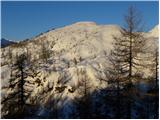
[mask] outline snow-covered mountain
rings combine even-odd
[[[66,119],[70,111],[66,109],[73,107],[71,102],[74,98],[79,96],[78,88],[83,78],[84,73],[90,81],[91,86],[91,91],[94,91],[95,89],[104,88],[107,86],[107,78],[105,74],[105,70],[108,64],[107,56],[112,48],[113,36],[119,36],[121,27],[117,25],[98,25],[93,22],[79,22],[74,24],[53,30],[42,34],[27,41],[23,41],[5,48],[1,48],[1,61],[2,77],[1,81],[2,83],[2,87],[7,86],[7,82],[10,78],[10,74],[8,74],[10,71],[10,60],[8,56],[9,51],[11,50],[13,55],[13,62],[16,58],[17,54],[21,54],[25,52],[30,55],[31,60],[34,66],[34,70],[38,73],[30,77],[25,78],[34,84],[26,89],[31,89],[32,92],[28,101],[30,103],[34,101],[41,103],[43,109],[45,106],[52,97],[52,99],[56,98],[56,99],[60,98],[58,105],[59,107],[66,106],[62,110],[66,113],[62,116]],[[144,37],[145,35],[149,44],[148,46],[152,49],[156,46],[152,43],[158,43],[158,25],[155,28],[148,32],[144,33]],[[42,48],[43,45],[47,46],[47,48],[50,52],[51,56],[47,61],[47,63],[43,62],[41,58]],[[9,91],[4,89],[2,92],[2,97],[5,97]],[[37,114],[41,115],[46,114],[46,110],[42,109]],[[40,85],[34,81],[39,80],[41,81],[41,85]],[[64,88],[60,93],[58,90],[58,88]],[[149,71],[145,74],[149,75]],[[73,90],[74,88],[74,92],[70,92]]]
[[[1,48],[3,48],[15,43],[14,41],[13,43],[13,41],[2,38],[1,41]]]
[[[159,32],[158,28],[159,30],[159,25],[156,25],[153,29],[148,32],[148,35],[154,37],[159,37]]]

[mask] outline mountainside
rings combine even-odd
[[[153,29],[148,32],[149,36],[155,37],[159,37],[159,32],[158,28],[159,30],[159,25],[156,25]]]
[[[1,48],[3,48],[15,43],[15,42],[2,38],[1,41]]]
[[[51,99],[60,99],[57,102],[57,106],[61,109],[63,114],[60,116],[63,118],[67,118],[71,111],[70,109],[74,107],[72,103],[75,98],[80,96],[78,87],[79,88],[82,81],[86,78],[90,81],[91,91],[92,92],[95,90],[102,89],[108,86],[108,79],[105,72],[108,65],[108,56],[112,48],[113,36],[119,36],[120,34],[121,27],[114,25],[98,25],[93,22],[79,22],[74,24],[53,30],[42,34],[27,41],[23,41],[1,49],[1,62],[2,88],[7,86],[10,78],[11,68],[11,64],[15,61],[17,56],[25,52],[28,56],[29,60],[33,64],[31,65],[34,71],[32,76],[28,76],[26,79],[34,84],[28,86],[26,82],[26,88],[32,91],[28,100],[27,101],[29,104],[36,100],[36,103],[41,104],[41,108],[37,112],[37,116],[45,116],[48,112],[46,107]],[[158,43],[158,26],[157,26],[149,32],[143,33],[147,40],[146,45],[149,49],[149,51],[152,51]],[[42,53],[44,48],[50,53],[49,58],[45,61],[42,57]],[[6,96],[12,91],[7,89],[2,89],[2,98]],[[149,76],[150,70],[145,69],[141,72],[146,76]],[[12,53],[12,58],[7,54]],[[37,83],[38,79],[40,83]],[[26,67],[29,69],[29,66]]]

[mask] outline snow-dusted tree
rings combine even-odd
[[[86,118],[90,118],[92,117],[91,114],[91,104],[92,104],[90,92],[91,87],[90,83],[90,79],[87,77],[86,72],[87,71],[80,71],[79,73],[79,77],[81,77],[81,80],[78,90],[81,97],[76,99],[76,106],[78,114],[78,118],[84,118],[82,119]]]
[[[10,78],[12,78],[12,73],[13,69],[12,71],[13,63],[13,55],[11,47],[8,47],[8,58],[9,62],[10,74]]]
[[[131,92],[132,80],[134,74],[133,69],[136,70],[141,66],[145,66],[144,65],[139,63],[142,61],[139,54],[145,53],[144,52],[144,48],[146,39],[144,37],[142,32],[141,31],[143,26],[142,25],[142,20],[140,15],[138,11],[132,6],[130,7],[129,7],[127,15],[124,16],[125,25],[120,31],[121,35],[119,36],[113,36],[114,40],[113,45],[113,49],[111,52],[111,57],[110,59],[112,67],[110,71],[112,77],[115,82],[116,80],[117,91],[119,91],[119,83],[123,81],[126,81],[127,85],[129,98],[128,107],[128,118],[131,118]]]
[[[11,65],[12,63],[13,56],[11,47],[8,47],[8,58],[10,62]]]
[[[109,82],[112,86],[113,91],[115,91],[116,95],[115,93],[116,97],[115,95],[116,101],[116,105],[112,107],[115,108],[115,118],[120,118],[121,116],[121,114],[119,114],[123,111],[121,110],[120,109],[121,102],[120,99],[121,101],[120,94],[120,90],[121,92],[120,86],[122,86],[122,85],[126,80],[125,76],[126,76],[127,71],[124,69],[123,68],[123,67],[120,61],[123,59],[120,57],[118,57],[114,54],[113,55],[113,51],[111,51],[111,55],[107,58],[109,58],[110,66],[108,70],[107,74],[109,81]],[[114,53],[117,52],[120,50],[119,47],[115,46],[114,47]]]
[[[159,85],[158,84],[159,80],[158,71],[159,67],[158,69],[159,63],[158,59],[159,57],[159,51],[157,46],[152,53],[151,57],[152,55],[152,57],[151,71],[153,72],[153,76],[155,80],[155,87],[157,90]]]
[[[159,104],[158,106],[159,102],[159,91],[158,93],[159,89],[159,73],[158,75],[159,71],[158,73],[159,69],[159,58],[158,60],[159,56],[159,53],[158,46],[156,46],[152,54],[152,59],[153,57],[152,62],[151,69],[153,72],[153,78],[155,83],[155,87],[153,91],[152,92],[153,96],[155,96],[154,101],[154,107],[155,109],[154,114],[154,118],[158,119],[156,118],[158,118],[159,106],[158,108]]]
[[[47,102],[46,107],[47,110],[48,108],[49,112],[49,116],[46,116],[46,117],[54,119],[57,119],[58,117],[58,107],[57,106],[59,99],[54,98],[54,94],[51,96],[50,97]]]
[[[26,54],[22,54],[19,56],[17,56],[16,61],[13,65],[13,73],[10,79],[8,88],[5,88],[9,91],[10,91],[3,99],[1,102],[3,107],[2,106],[2,111],[4,116],[3,117],[11,118],[13,117],[18,118],[23,117],[25,110],[26,101],[30,93],[31,92],[26,89],[25,88],[25,83],[28,82],[29,84],[29,81],[24,80],[26,79],[28,75],[27,64],[27,58]]]
[[[73,61],[76,66],[77,64],[77,59],[75,58],[74,57]]]
[[[114,49],[111,54],[118,58],[119,59],[118,61],[120,64],[121,68],[127,72],[128,72],[128,79],[130,84],[132,84],[133,69],[137,69],[140,66],[144,66],[140,64],[139,65],[139,61],[143,61],[142,60],[139,55],[139,54],[144,53],[144,49],[146,39],[145,39],[143,34],[141,30],[142,30],[142,20],[140,15],[138,11],[132,6],[130,8],[129,6],[128,12],[126,16],[124,16],[125,22],[125,27],[120,30],[121,35],[117,37],[118,36],[114,36]]]
[[[18,82],[18,90],[19,88],[18,92],[20,93],[20,96],[19,103],[22,110],[24,103],[25,105],[25,95],[24,94],[25,90],[24,89],[25,79],[26,75],[25,77],[25,71],[24,70],[26,66],[25,67],[26,62],[25,64],[27,57],[24,55],[26,54],[21,54],[23,55],[20,55],[16,62],[16,65],[18,69],[20,72],[19,76],[20,74],[20,80]]]
[[[41,49],[40,58],[43,59],[43,60],[46,64],[48,59],[51,55],[51,52],[49,48],[49,43],[47,41],[46,43],[42,43],[41,45]]]
[[[159,58],[159,52],[157,47],[155,55],[155,64],[156,62],[155,67],[156,71],[155,69],[156,75],[156,88],[158,88],[159,84],[158,85],[159,81],[158,79],[159,79],[158,75],[158,71],[159,61],[158,62]]]
[[[27,60],[27,64],[30,64],[31,60],[31,52],[30,52],[28,47],[26,45],[26,54]]]

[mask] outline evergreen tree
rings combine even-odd
[[[29,75],[29,70],[27,66],[27,55],[25,53],[18,56],[17,55],[16,62],[13,64],[12,69],[12,75],[9,81],[9,85],[6,89],[10,91],[4,98],[1,102],[2,106],[2,111],[4,116],[2,117],[7,118],[23,118],[25,113],[25,108],[27,104],[26,101],[28,97],[29,96],[31,91],[27,91],[29,90],[25,89],[26,85],[25,83],[31,84],[29,80],[28,82],[26,79],[30,74]]]
[[[41,46],[41,51],[40,56],[43,60],[46,64],[48,59],[51,55],[51,52],[48,47],[49,47],[49,43],[47,41],[46,43],[42,43]]]
[[[112,76],[111,79],[115,81],[117,88],[117,102],[118,102],[120,87],[120,82],[126,84],[126,90],[128,94],[128,105],[127,103],[128,111],[127,118],[131,118],[131,105],[132,101],[131,96],[132,92],[132,79],[134,75],[133,68],[135,72],[137,70],[141,67],[145,65],[141,64],[142,58],[141,60],[140,54],[144,53],[145,39],[142,32],[141,33],[142,23],[141,17],[136,9],[131,6],[128,10],[128,12],[126,16],[124,16],[125,26],[120,31],[121,35],[119,36],[113,36],[114,40],[113,45],[113,49],[111,52],[109,59],[111,63],[111,67],[109,71],[110,76]],[[120,110],[117,110],[117,114],[118,112]],[[116,108],[119,109],[119,107]]]
[[[158,62],[159,58],[158,60],[159,56],[159,53],[158,48],[157,46],[154,50],[152,57],[153,56],[152,66],[151,70],[153,71],[153,77],[154,75],[153,79],[154,77],[155,87],[153,91],[154,97],[155,95],[154,102],[154,109],[155,107],[154,114],[154,118],[156,118],[157,119],[159,115],[159,106],[158,108],[159,104],[159,77],[158,73],[159,67],[158,69],[159,65],[159,60]]]
[[[90,82],[90,80],[87,76],[85,72],[86,71],[80,71],[79,76],[79,77],[82,76],[81,82],[79,88],[79,92],[81,96],[80,98],[76,98],[76,106],[78,114],[78,118],[87,119],[85,118],[89,118],[93,117],[91,115],[91,108],[92,104],[90,92],[91,87]]]

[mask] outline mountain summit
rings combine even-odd
[[[154,28],[149,31],[150,36],[158,37],[159,35],[159,25],[156,25]]]

